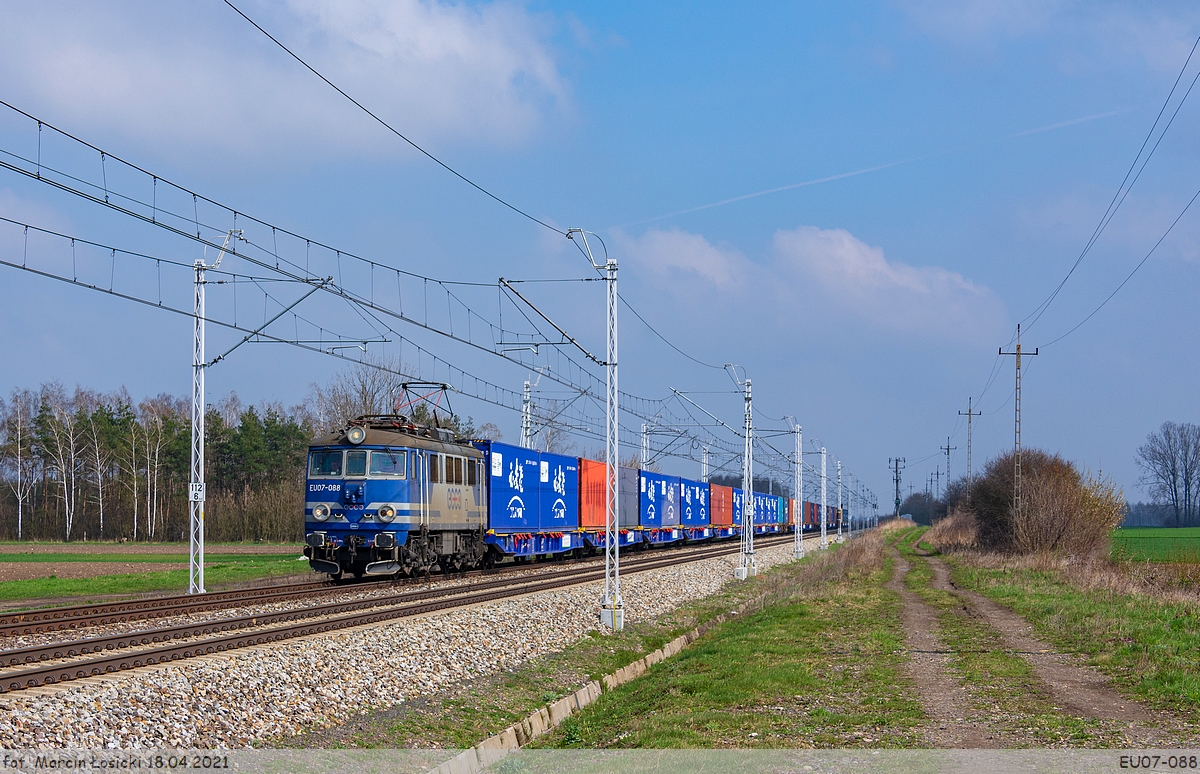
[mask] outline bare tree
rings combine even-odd
[[[24,506],[31,494],[35,478],[35,467],[37,460],[32,451],[33,437],[34,407],[38,404],[37,397],[29,390],[14,390],[9,404],[3,412],[2,425],[5,437],[0,458],[3,467],[11,470],[8,482],[17,499],[17,540],[23,537]]]
[[[1178,423],[1167,421],[1155,432],[1148,435],[1146,442],[1136,451],[1136,460],[1143,473],[1138,483],[1157,501],[1170,506],[1175,514],[1176,526],[1195,521],[1200,503],[1200,427],[1191,423]]]
[[[311,384],[308,419],[316,432],[332,432],[344,427],[349,420],[361,415],[391,413],[399,396],[401,384],[414,378],[405,375],[410,370],[397,358],[380,356],[370,358],[364,363],[357,363],[348,369],[337,373],[326,385]]]
[[[59,486],[64,518],[64,539],[69,541],[78,506],[79,481],[83,459],[83,436],[74,401],[68,398],[60,384],[43,385],[37,421],[38,447],[51,468],[52,477],[56,479]]]

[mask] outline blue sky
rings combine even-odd
[[[965,468],[967,396],[985,413],[975,423],[975,465],[1012,445],[1012,361],[995,353],[1059,282],[1084,247],[1142,143],[1200,31],[1200,12],[1187,3],[995,2],[673,4],[244,1],[242,9],[401,131],[473,180],[550,225],[594,230],[621,264],[621,294],[672,343],[703,362],[741,364],[752,378],[764,428],[790,414],[886,502],[890,497],[889,456],[909,459],[906,482],[921,487],[951,435],[954,474]],[[580,256],[564,238],[490,201],[383,131],[219,2],[197,3],[5,3],[0,38],[0,98],[141,166],[270,223],[417,274],[475,282],[587,276]],[[1197,212],[1189,212],[1130,283],[1087,324],[1050,345],[1095,308],[1145,255],[1200,186],[1199,95],[1190,95],[1116,216],[1046,313],[1027,329],[1024,345],[1043,348],[1025,373],[1024,440],[1105,472],[1137,500],[1135,448],[1161,421],[1196,421],[1198,259]],[[0,267],[3,391],[51,380],[142,395],[189,390],[189,321]],[[200,247],[0,169],[0,216],[115,246],[191,262]],[[655,399],[681,388],[732,425],[741,421],[730,377],[677,355],[627,312],[622,312],[622,388]],[[276,345],[244,347],[208,373],[209,394],[297,403],[340,362]],[[554,318],[595,352],[603,348],[603,291],[598,283],[525,285]],[[525,370],[417,330],[400,332],[466,370],[518,391]],[[36,153],[36,130],[7,113],[0,120],[0,150]],[[455,408],[517,436],[516,414],[463,399]],[[109,175],[85,155],[48,143],[43,153],[64,167]],[[263,314],[262,292],[244,285],[237,305],[243,321]],[[346,309],[313,299],[309,317],[350,327]],[[23,257],[23,235],[0,228],[0,252]],[[484,312],[495,312],[495,288],[462,291]],[[187,274],[168,275],[166,293],[188,304]],[[215,288],[210,303],[232,315],[231,288]],[[120,278],[151,294],[157,274]],[[1200,69],[1199,56],[1189,64],[1175,101]],[[213,332],[209,351],[233,344],[230,333]],[[36,260],[67,260],[48,242]],[[693,462],[666,466],[695,475]]]

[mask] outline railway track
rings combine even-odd
[[[170,595],[118,602],[48,608],[12,613],[0,614],[0,638],[34,635],[57,630],[79,629],[132,621],[148,621],[153,619],[188,615],[241,606],[267,604],[342,592],[358,587],[367,588],[397,581],[381,579],[372,581],[342,582],[322,581],[278,587],[263,587],[197,594]],[[535,564],[512,564],[490,573],[530,570],[543,566]],[[445,578],[461,578],[481,576],[483,572],[476,570]],[[425,579],[407,579],[398,583],[419,583]]]
[[[0,692],[11,692],[248,647],[460,607],[604,579],[604,570],[591,562],[529,577],[495,579],[457,586],[403,592],[392,596],[343,601],[279,612],[250,615],[111,636],[104,636],[0,652],[0,669],[39,662],[39,666],[0,672]],[[621,562],[624,573],[635,573],[739,552],[739,546],[722,544],[682,553],[652,554]],[[761,539],[760,545],[768,547],[792,540],[791,535]],[[123,651],[81,660],[77,657],[114,650]],[[191,641],[165,644],[183,638]]]

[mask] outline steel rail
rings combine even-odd
[[[245,604],[260,604],[338,592],[351,588],[389,582],[387,577],[373,580],[342,582],[325,581],[283,586],[267,586],[198,594],[176,594],[96,604],[55,607],[0,614],[0,638],[34,635],[56,630],[79,629],[129,621],[145,620],[198,613]],[[498,572],[509,572],[529,569],[535,565],[504,565]],[[476,570],[444,577],[449,578],[482,575],[481,571]],[[419,583],[422,579],[403,579],[405,583]]]
[[[513,584],[513,579],[499,578],[465,585],[408,591],[393,595],[341,601],[289,610],[254,614],[133,632],[128,632],[5,650],[0,650],[0,668],[60,659],[67,659],[86,654],[159,643],[233,630],[373,608],[380,608],[404,602],[455,595]],[[550,574],[557,579],[591,571],[593,567],[577,565]],[[703,546],[687,555],[693,558],[704,558],[718,549],[712,546]],[[663,560],[665,556],[645,556],[632,563]]]
[[[54,665],[48,665],[0,675],[0,694],[165,663],[359,626],[508,598],[514,596],[559,589],[565,585],[574,585],[603,580],[604,572],[599,568],[568,568],[565,572],[514,582],[497,582],[499,587],[474,591],[458,589],[431,590],[427,593],[448,592],[440,597],[392,607],[328,617],[277,628],[244,633]],[[739,550],[737,546],[722,545],[710,550],[669,557],[653,557],[630,566],[628,572],[635,573],[735,553]],[[785,542],[791,536],[784,536],[779,542]]]

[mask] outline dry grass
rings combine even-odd
[[[940,520],[922,536],[922,540],[944,552],[961,551],[977,548],[978,544],[978,527],[976,519],[972,512],[962,508],[956,508],[944,519]]]
[[[935,541],[932,529],[923,537],[926,542],[972,566],[1009,573],[1024,570],[1054,573],[1078,589],[1102,591],[1114,594],[1144,595],[1170,602],[1194,602],[1200,599],[1200,566],[1120,562],[1102,556],[1074,557],[1042,552],[1029,554],[1006,554],[969,548],[946,546]]]

